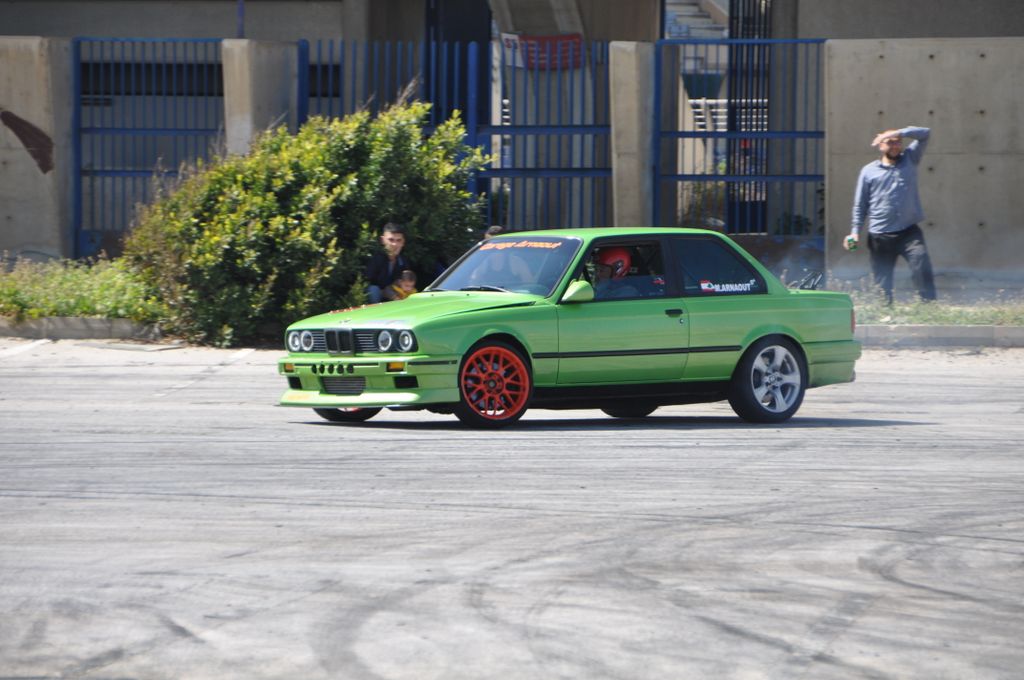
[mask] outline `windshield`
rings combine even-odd
[[[520,238],[511,235],[489,239],[479,244],[429,287],[428,290],[475,290],[526,293],[549,296],[561,278],[580,245],[580,239],[531,236],[527,238]]]

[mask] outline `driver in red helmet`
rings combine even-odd
[[[625,279],[630,272],[631,266],[631,256],[628,249],[620,246],[611,246],[597,250],[592,257],[592,263],[594,267],[594,279],[595,299],[622,298],[635,296],[637,292],[635,288],[626,284]]]

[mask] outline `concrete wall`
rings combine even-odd
[[[910,125],[932,127],[932,137],[920,171],[920,192],[927,217],[923,227],[937,272],[987,272],[1007,274],[1018,272],[1024,259],[1024,205],[1021,190],[1024,179],[1024,41],[1016,37],[981,39],[945,39],[829,41],[826,51],[826,148],[828,265],[838,276],[848,278],[864,272],[868,257],[862,249],[850,255],[841,249],[841,237],[849,232],[854,183],[861,167],[878,156],[868,145],[878,131]]]
[[[57,38],[21,37],[0,37],[0,176],[0,251],[6,258],[25,257],[40,259],[74,256],[73,227],[73,184],[75,169],[72,147],[72,61],[70,40]],[[294,43],[226,40],[222,43],[225,78],[224,114],[226,142],[230,153],[246,153],[254,136],[271,127],[286,124],[294,131],[297,122],[296,51]],[[107,199],[118,203],[116,195]]]
[[[580,13],[584,29],[584,34],[587,40],[612,40],[653,42],[661,37],[658,33],[662,22],[661,13],[661,3],[657,0],[634,0],[630,2],[621,2],[621,0],[579,0]]]
[[[360,0],[368,3],[370,20],[368,36],[370,40],[416,42],[424,40],[426,32],[425,23],[425,0]]]
[[[239,27],[238,0],[148,0],[144,2],[123,0],[0,0],[0,34],[8,35],[132,37],[217,38],[237,38]],[[425,0],[245,0],[242,26],[245,38],[266,41],[284,41],[330,39],[363,40],[419,41],[424,38]]]
[[[488,0],[496,22],[501,32],[534,35],[553,35],[565,33],[582,33],[585,40],[655,41],[659,38],[661,2],[657,0],[633,0],[629,2],[618,0]]]
[[[1024,36],[1024,2],[1017,0],[776,0],[772,6],[772,38],[821,38],[836,39]]]
[[[0,2],[0,35],[138,37],[215,38],[238,38],[238,1],[231,0],[148,0],[144,2],[119,0],[13,0]],[[370,0],[324,0],[320,1],[246,0],[244,7],[244,38],[263,40],[284,40],[337,38],[342,34],[343,14],[354,10],[346,5],[362,5]]]
[[[38,259],[67,256],[72,253],[71,196],[71,101],[72,93],[70,44],[68,40],[31,37],[0,38],[0,202],[0,254]]]

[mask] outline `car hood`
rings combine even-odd
[[[308,329],[338,327],[364,328],[373,327],[413,327],[425,321],[464,313],[535,304],[542,297],[530,294],[471,291],[439,291],[418,293],[405,299],[327,313],[304,319],[291,325],[289,329]]]

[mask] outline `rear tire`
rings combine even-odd
[[[380,412],[382,408],[314,408],[315,413],[326,420],[333,422],[342,422],[349,423],[366,421]]]
[[[481,341],[466,353],[459,370],[458,379],[460,400],[454,410],[456,416],[464,423],[473,427],[488,428],[502,427],[516,422],[526,411],[532,392],[532,377],[526,361],[518,350],[506,343],[495,341]]]
[[[742,357],[733,374],[728,400],[734,411],[744,420],[757,423],[777,423],[785,421],[794,415],[801,405],[806,390],[807,378],[807,369],[801,352],[791,340],[775,336],[763,338],[754,343]]]

